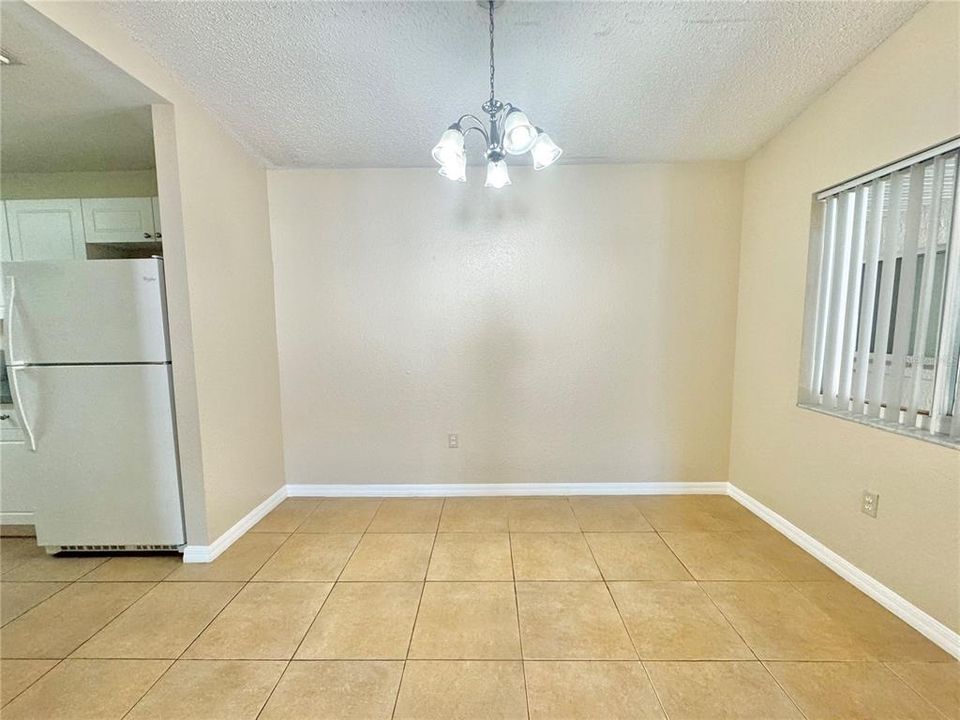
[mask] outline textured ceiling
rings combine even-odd
[[[922,2],[526,2],[507,0],[497,12],[497,96],[521,107],[566,150],[565,161],[604,162],[651,160],[741,159],[750,154],[906,20]],[[442,130],[462,113],[477,112],[488,91],[487,17],[476,2],[150,2],[103,3],[104,10],[196,93],[254,153],[273,166],[429,166],[429,150]]]
[[[151,118],[148,105],[161,99],[75,38],[23,3],[3,2],[0,6],[0,46],[22,64],[0,68],[0,165],[4,173],[150,169],[155,165]]]

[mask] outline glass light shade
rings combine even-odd
[[[497,161],[492,161],[488,162],[485,186],[498,189],[511,184],[506,163],[502,160]]]
[[[522,154],[530,150],[537,136],[537,131],[529,121],[525,113],[518,111],[509,112],[504,120],[503,137],[503,147],[508,153],[516,155]]]
[[[454,128],[448,128],[442,135],[439,141],[432,151],[432,158],[443,167],[456,161],[464,156],[464,137],[461,131]]]
[[[466,182],[465,167],[466,169],[466,160],[465,155],[461,154],[458,156],[443,164],[438,171],[440,175],[454,181],[461,182]]]
[[[534,168],[537,170],[547,167],[555,162],[562,154],[562,149],[554,143],[550,137],[545,132],[540,132],[537,136],[531,150],[534,162]]]

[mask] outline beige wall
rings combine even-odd
[[[138,170],[134,171],[63,172],[53,173],[5,173],[0,176],[0,199],[49,199],[105,197],[153,197],[157,195],[157,179],[155,170]]]
[[[161,215],[164,220],[164,244],[170,307],[171,333],[188,525],[188,541],[199,545],[215,539],[283,484],[283,473],[274,304],[265,171],[198,102],[151,59],[136,42],[110,22],[90,3],[36,1],[30,4],[172,104],[172,108],[154,110]]]
[[[958,45],[958,3],[933,3],[920,12],[753,157],[746,166],[730,477],[731,481],[912,602],[957,631],[960,624],[960,452],[796,408],[811,193],[960,133],[960,49]],[[860,493],[867,488],[880,494],[878,519],[859,513]]]
[[[716,164],[560,166],[538,173],[514,164],[512,186],[500,192],[484,188],[480,168],[470,168],[468,185],[449,183],[430,169],[386,170],[270,171],[269,180],[287,476],[289,483],[433,483],[711,481],[726,480],[742,165]],[[459,433],[461,449],[447,449],[447,433]]]

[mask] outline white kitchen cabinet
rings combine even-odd
[[[12,260],[85,259],[86,255],[81,205],[81,201],[77,199],[59,200],[12,200],[4,202],[9,240],[10,255]]]
[[[12,260],[13,256],[11,250],[6,219],[6,211],[4,207],[0,207],[0,262],[5,261]]]
[[[152,204],[155,233],[155,239],[160,240],[162,236],[161,231],[161,225],[158,196],[151,198]]]
[[[112,244],[116,243],[129,244],[133,243],[156,242],[159,238],[154,216],[154,204],[152,198],[94,198],[81,200],[86,243]]]

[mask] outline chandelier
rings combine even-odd
[[[464,147],[465,135],[471,131],[476,131],[483,137],[486,149],[485,156],[487,160],[486,187],[501,188],[511,183],[505,159],[506,155],[519,155],[530,152],[533,159],[534,169],[540,170],[554,163],[563,152],[541,128],[533,126],[523,111],[509,103],[504,103],[495,98],[494,27],[494,0],[488,0],[490,49],[490,98],[480,107],[489,117],[488,130],[479,118],[471,114],[463,115],[445,131],[432,151],[433,158],[440,165],[439,174],[453,181],[466,182],[466,159]]]

